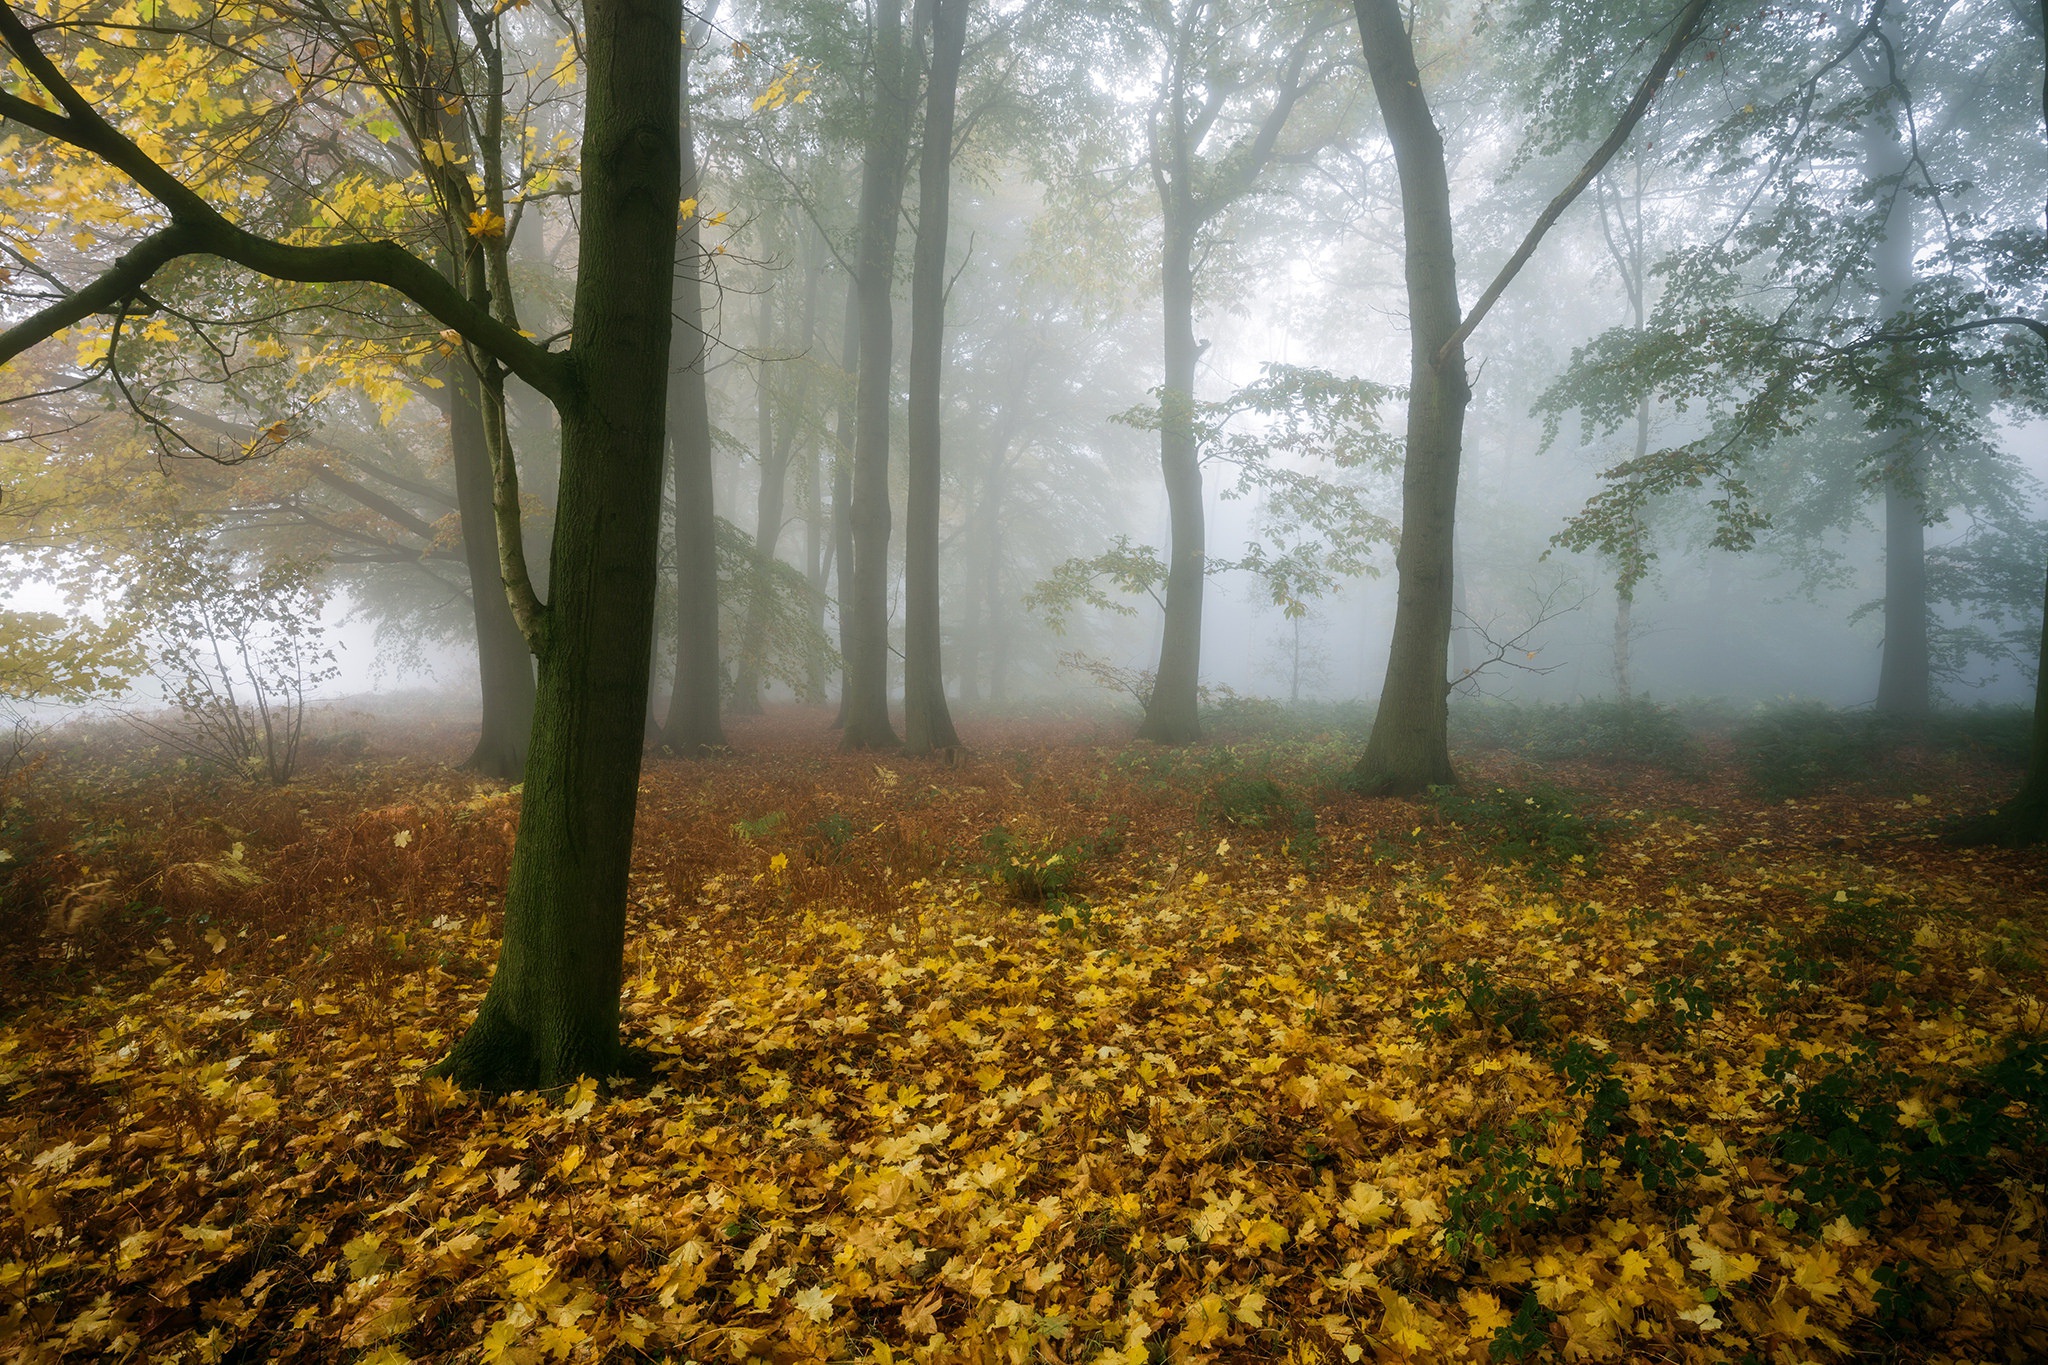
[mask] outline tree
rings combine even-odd
[[[1142,8],[1140,23],[1156,48],[1160,76],[1146,126],[1147,158],[1161,213],[1160,273],[1164,371],[1160,397],[1160,462],[1168,498],[1170,527],[1164,622],[1156,680],[1138,736],[1167,744],[1199,739],[1198,689],[1206,542],[1202,485],[1193,410],[1197,362],[1206,343],[1198,344],[1194,327],[1198,270],[1220,217],[1259,188],[1261,178],[1284,157],[1299,160],[1307,153],[1282,149],[1281,137],[1298,106],[1325,83],[1342,62],[1323,48],[1336,19],[1317,8],[1238,11],[1222,0],[1187,0]],[[1267,59],[1262,48],[1284,24],[1297,33],[1277,59]]]
[[[904,31],[903,0],[878,0],[870,37],[874,91],[863,153],[855,278],[859,318],[849,519],[851,534],[850,591],[842,594],[843,646],[842,748],[849,750],[896,747],[899,741],[888,713],[888,547],[891,525],[888,479],[890,417],[894,348],[892,303],[898,235],[914,104],[915,76],[909,58],[920,40]]]
[[[919,212],[912,273],[905,558],[905,749],[911,756],[953,751],[961,745],[946,703],[940,627],[939,512],[941,473],[940,401],[944,355],[946,284],[944,276],[954,138],[954,119],[969,0],[930,0],[932,45],[919,171]]]
[[[1358,789],[1373,794],[1404,794],[1455,781],[1447,740],[1448,657],[1453,618],[1453,532],[1464,421],[1471,390],[1465,373],[1464,343],[1536,249],[1552,224],[1611,160],[1645,112],[1701,20],[1707,0],[1690,0],[1672,22],[1670,37],[1612,130],[1564,190],[1549,203],[1468,315],[1460,316],[1448,174],[1442,142],[1422,84],[1411,33],[1395,0],[1353,0],[1365,59],[1396,162],[1400,186],[1411,353],[1407,439],[1404,461],[1396,617],[1386,674],[1371,734],[1352,775]]]
[[[157,219],[110,269],[0,334],[0,363],[94,313],[126,308],[159,272],[191,257],[212,258],[285,281],[374,283],[396,290],[551,400],[561,417],[562,475],[548,602],[517,576],[518,554],[501,543],[514,612],[539,657],[535,721],[497,969],[476,1019],[439,1067],[458,1081],[496,1088],[544,1087],[617,1069],[626,891],[647,691],[679,184],[680,7],[665,0],[589,0],[582,37],[587,82],[576,283],[570,346],[552,351],[467,297],[424,261],[389,240],[286,242],[241,226],[107,119],[44,49],[36,31],[11,4],[0,6],[0,38],[25,79],[0,92],[0,117],[28,132],[61,142],[143,190],[156,204]]]
[[[670,373],[668,393],[668,448],[673,481],[677,605],[675,670],[662,738],[669,750],[689,757],[709,753],[725,745],[721,719],[717,540],[713,499],[713,445],[706,371],[712,346],[704,326],[703,281],[706,257],[701,234],[701,173],[688,84],[691,56],[709,34],[708,18],[687,34],[678,88],[682,190],[687,206],[676,239],[670,353],[679,360]]]

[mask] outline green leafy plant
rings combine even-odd
[[[1582,816],[1572,795],[1545,783],[1522,789],[1499,787],[1472,789],[1434,787],[1429,794],[1440,818],[1461,831],[1466,839],[1493,861],[1522,868],[1539,883],[1556,885],[1566,870],[1593,871],[1599,852],[1605,823]]]

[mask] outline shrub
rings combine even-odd
[[[1703,753],[1686,721],[1677,709],[1638,698],[1626,702],[1588,701],[1570,705],[1537,705],[1491,704],[1462,706],[1452,712],[1453,734],[1461,747],[1510,752],[1542,762],[1581,761],[1616,767],[1651,768],[1683,776],[1697,775],[1703,768]]]
[[[1732,736],[1734,755],[1752,792],[1767,799],[1780,800],[1866,777],[1884,747],[1874,717],[1840,712],[1816,704],[1762,711],[1737,727]]]
[[[977,875],[1006,889],[1015,899],[1028,904],[1064,903],[1073,895],[1084,874],[1084,864],[1095,852],[1094,846],[1087,840],[1058,844],[1050,840],[1021,837],[1000,824],[983,835],[979,843],[988,857],[972,869]]]
[[[1841,711],[1818,705],[1777,707],[1754,714],[1735,728],[1732,737],[1735,757],[1752,792],[1771,800],[1800,797],[1825,788],[1869,780],[1886,770],[1887,761],[1907,750],[1952,757],[1983,758],[2023,767],[2030,738],[2031,712],[2023,708],[1976,708],[1909,720],[1868,713]]]
[[[1554,883],[1568,867],[1591,872],[1596,862],[1605,823],[1581,816],[1574,796],[1546,783],[1524,789],[1492,788],[1471,790],[1447,787],[1431,788],[1431,797],[1440,818],[1456,826],[1476,849],[1495,862],[1521,867],[1540,881]]]

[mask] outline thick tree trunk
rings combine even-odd
[[[913,258],[907,428],[907,494],[905,536],[905,748],[911,756],[951,751],[961,745],[946,702],[942,656],[939,554],[939,521],[942,473],[940,404],[944,353],[945,267],[955,106],[966,24],[967,0],[933,0],[932,48],[919,176],[919,212]]]
[[[858,289],[860,333],[857,370],[855,443],[851,515],[853,547],[850,602],[841,601],[847,622],[842,744],[843,749],[893,748],[899,743],[888,712],[888,611],[890,510],[888,475],[893,356],[893,283],[911,115],[902,0],[882,0],[876,9],[874,97],[862,171]]]
[[[563,405],[563,462],[554,546],[554,594],[538,626],[539,683],[519,831],[512,860],[499,962],[477,1017],[438,1069],[460,1082],[497,1089],[552,1087],[617,1070],[625,911],[650,663],[669,358],[669,310],[680,186],[679,119],[681,8],[672,0],[589,0],[584,9],[589,67],[570,392]]]
[[[1206,548],[1202,485],[1192,408],[1198,350],[1193,326],[1193,210],[1177,185],[1165,201],[1162,259],[1162,307],[1164,334],[1164,382],[1161,393],[1161,467],[1169,500],[1170,548],[1160,653],[1154,684],[1138,737],[1172,745],[1200,739],[1198,692]]]
[[[1460,324],[1448,179],[1442,141],[1427,102],[1401,11],[1394,0],[1354,0],[1365,57],[1397,164],[1403,204],[1406,279],[1411,327],[1411,372],[1396,615],[1387,671],[1371,735],[1353,773],[1356,786],[1371,794],[1409,794],[1457,780],[1448,754],[1446,669],[1452,612],[1454,519],[1465,410],[1469,400],[1462,343],[1441,354]]]
[[[492,503],[492,471],[481,409],[481,386],[466,362],[459,358],[449,369],[444,404],[449,419],[458,508],[477,639],[482,721],[478,743],[462,767],[489,777],[516,783],[523,774],[533,715],[535,687],[532,653],[515,620],[503,587]]]
[[[669,419],[668,440],[674,506],[677,598],[675,672],[662,734],[664,745],[676,754],[694,758],[724,747],[720,703],[719,601],[712,441],[706,375],[709,347],[703,321],[702,288],[703,257],[699,214],[691,213],[676,236],[672,281],[663,294],[673,297],[668,350],[676,366],[667,377]],[[685,56],[678,123],[683,195],[696,196],[699,176],[687,86],[688,64]]]

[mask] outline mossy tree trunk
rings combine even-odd
[[[498,964],[476,1019],[438,1068],[461,1083],[494,1089],[547,1088],[617,1069],[626,899],[649,676],[669,367],[671,294],[682,167],[679,148],[681,9],[673,0],[590,0],[585,10],[589,70],[571,367],[562,407],[562,470],[552,558],[553,595],[537,630],[538,697]]]

